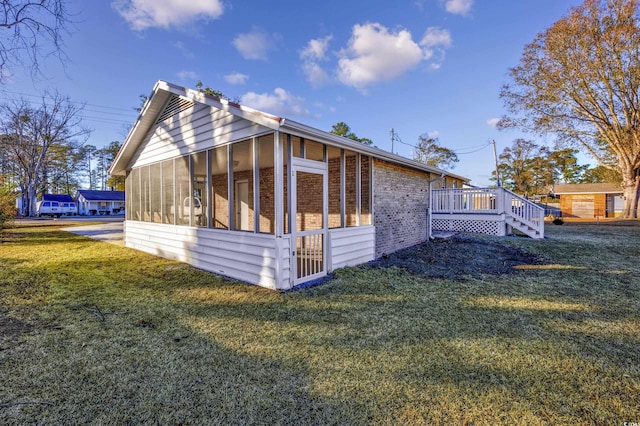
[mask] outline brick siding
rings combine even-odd
[[[376,228],[376,258],[395,251],[424,242],[427,238],[427,219],[428,197],[430,174],[414,170],[378,160],[374,161],[374,224]]]

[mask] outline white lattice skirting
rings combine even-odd
[[[452,231],[474,233],[501,236],[505,236],[505,223],[499,220],[467,219],[456,218],[454,219],[432,218],[432,231]]]

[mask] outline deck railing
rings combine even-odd
[[[432,190],[432,198],[431,207],[433,213],[499,213],[504,209],[499,204],[502,199],[499,195],[499,188],[450,188],[448,189],[438,189]]]
[[[534,229],[543,235],[544,231],[544,208],[504,188],[449,188],[431,190],[431,212],[435,214],[472,214],[476,213],[504,215],[513,219]]]

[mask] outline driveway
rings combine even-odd
[[[71,233],[84,236],[117,245],[123,246],[123,222],[121,219],[120,221],[89,225],[77,226],[61,228],[61,229]]]

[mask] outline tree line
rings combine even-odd
[[[613,183],[620,183],[622,179],[619,172],[614,169],[601,166],[591,167],[587,165],[580,165],[576,156],[579,150],[571,148],[563,148],[553,149],[526,139],[518,138],[498,156],[497,174],[493,170],[491,179],[498,184],[518,194],[528,197],[536,195],[548,195],[553,193],[555,184],[596,183],[604,182]]]
[[[69,98],[58,93],[45,93],[37,103],[23,99],[19,99],[0,105],[0,173],[3,185],[12,185],[20,192],[26,216],[34,215],[37,200],[45,193],[62,193],[74,195],[78,189],[106,189],[113,186],[123,189],[121,180],[109,178],[107,171],[120,146],[120,142],[114,141],[101,149],[85,143],[91,131],[83,126],[82,117],[83,105],[72,102]]]
[[[539,192],[553,178],[571,180],[580,169],[561,162],[572,157],[572,150],[577,147],[591,155],[599,164],[593,171],[582,170],[581,179],[590,179],[602,176],[620,180],[624,195],[623,218],[637,218],[640,210],[640,4],[638,0],[585,0],[580,6],[570,8],[567,14],[525,46],[519,64],[509,70],[509,77],[499,94],[508,112],[500,121],[499,129],[515,128],[541,135],[554,135],[560,148],[556,153],[537,147],[538,153],[526,161],[526,167],[508,160],[518,158],[518,150],[528,151],[527,144],[521,141],[502,154],[502,173],[514,175],[504,181],[522,193]],[[14,181],[6,177],[9,172],[26,194],[28,210],[35,208],[35,194],[52,184],[73,186],[72,170],[96,152],[82,154],[82,139],[89,133],[81,128],[80,113],[82,109],[58,94],[43,96],[43,103],[33,108],[27,101],[3,106],[0,157],[4,169],[0,170],[2,187]],[[70,18],[66,0],[44,0],[36,2],[16,0],[4,2],[0,12],[0,85],[14,68],[24,68],[38,75],[40,59],[52,55],[64,62],[63,36],[69,35]],[[426,163],[447,161],[450,168],[456,161],[455,152],[440,146],[436,138],[421,137],[413,157]],[[349,128],[340,124],[334,130],[343,136],[370,144],[370,139],[357,137]],[[99,179],[104,182],[104,165],[95,177],[88,171],[90,186]],[[212,90],[199,83],[199,91]],[[546,159],[548,164],[540,168],[541,159]]]

